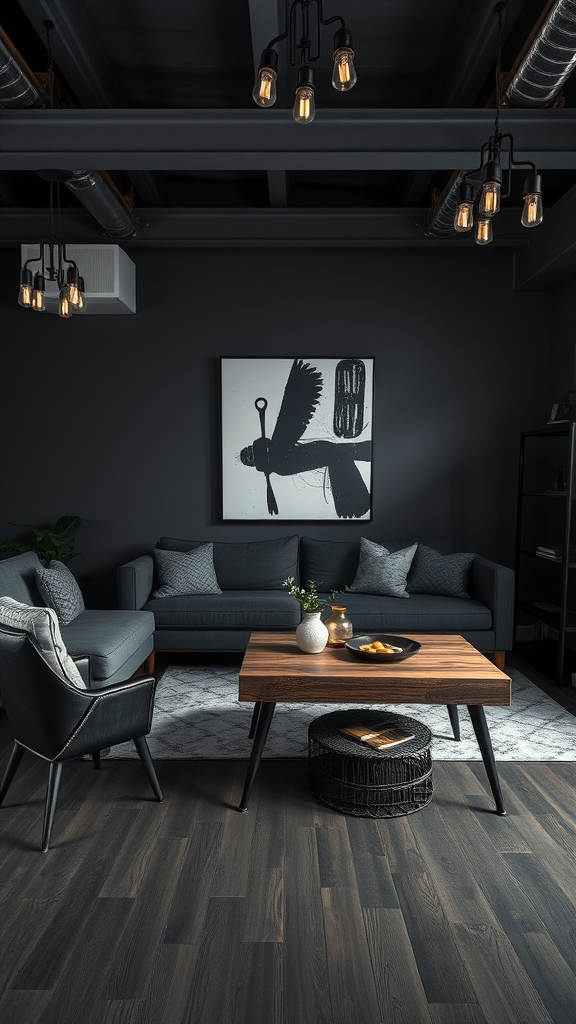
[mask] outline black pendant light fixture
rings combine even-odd
[[[263,51],[252,95],[256,104],[262,107],[274,106],[277,97],[276,84],[277,80],[278,54],[273,46],[289,37],[289,58],[290,68],[299,65],[296,84],[293,117],[297,123],[310,124],[315,117],[314,86],[314,73],[311,66],[320,56],[320,45],[321,27],[340,22],[340,26],[334,34],[332,85],[338,91],[347,92],[356,84],[357,77],[354,65],[354,52],[351,33],[346,27],[343,17],[337,16],[324,19],[322,0],[295,0],[290,7],[287,31],[271,40]]]
[[[494,12],[498,17],[498,50],[495,74],[496,115],[494,132],[482,147],[479,167],[463,175],[459,188],[458,205],[454,221],[455,232],[465,233],[473,227],[477,205],[475,239],[478,244],[487,244],[493,239],[492,219],[499,212],[501,199],[509,196],[511,191],[512,170],[523,167],[531,169],[524,182],[521,224],[528,228],[538,226],[543,220],[542,193],[542,179],[531,161],[517,161],[514,157],[514,146],[512,134],[502,134],[499,129],[502,32],[502,19],[508,0],[503,0],[495,5]],[[482,183],[479,193],[470,178],[478,179],[480,175]]]
[[[85,285],[76,263],[67,257],[65,242],[54,236],[54,193],[56,193],[56,202],[59,221],[60,213],[59,181],[50,176],[50,237],[42,239],[39,243],[39,255],[27,260],[21,268],[20,277],[20,285],[18,301],[21,306],[40,312],[45,311],[46,280],[58,283],[59,316],[66,319],[76,312],[86,311]],[[33,275],[30,264],[40,264]],[[43,172],[47,175],[53,172]]]

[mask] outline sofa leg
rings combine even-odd
[[[493,654],[494,662],[497,668],[503,671],[505,670],[506,652],[504,651],[495,651]]]
[[[155,650],[153,650],[146,660],[144,664],[144,668],[145,674],[152,675],[154,674],[155,656]]]

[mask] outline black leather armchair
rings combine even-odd
[[[25,750],[49,762],[49,770],[41,848],[44,853],[48,848],[54,819],[63,762],[91,754],[95,768],[100,768],[100,751],[115,744],[133,740],[157,800],[162,801],[162,795],[146,740],[151,728],[156,682],[154,676],[141,676],[100,689],[83,690],[68,683],[47,665],[26,631],[0,625],[0,692],[15,741],[0,788],[0,806],[5,797]],[[88,669],[88,659],[78,659],[77,664],[85,680]]]

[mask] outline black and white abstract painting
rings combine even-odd
[[[350,357],[340,359],[284,358],[222,359],[222,482],[223,516],[225,520],[371,520],[373,358]]]

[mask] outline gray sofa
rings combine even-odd
[[[90,670],[90,685],[95,688],[127,680],[146,662],[146,670],[150,671],[154,646],[154,617],[151,611],[137,610],[97,610],[85,609],[67,625],[61,627],[62,638],[68,652],[73,657],[88,657]],[[0,561],[0,596],[7,596],[26,604],[40,606],[44,604],[36,584],[36,570],[42,564],[35,552],[30,551]]]
[[[157,598],[152,595],[157,584],[154,558],[149,551],[118,568],[118,599],[120,608],[133,611],[143,609],[155,614],[154,651],[245,650],[251,631],[293,631],[301,618],[300,605],[281,585],[289,575],[303,581],[314,579],[324,594],[352,584],[359,562],[360,542],[318,540],[308,537],[291,536],[258,542],[213,542],[214,567],[222,594],[188,594]],[[510,569],[475,554],[469,573],[467,598],[413,592],[409,599],[347,592],[342,598],[356,633],[383,632],[458,633],[481,651],[495,654],[497,663],[503,667],[505,652],[512,649],[514,589],[514,572]],[[162,537],[155,547],[172,551],[189,551],[203,542]],[[450,537],[421,541],[443,555],[455,551]],[[380,542],[391,551],[396,551],[413,541]]]

